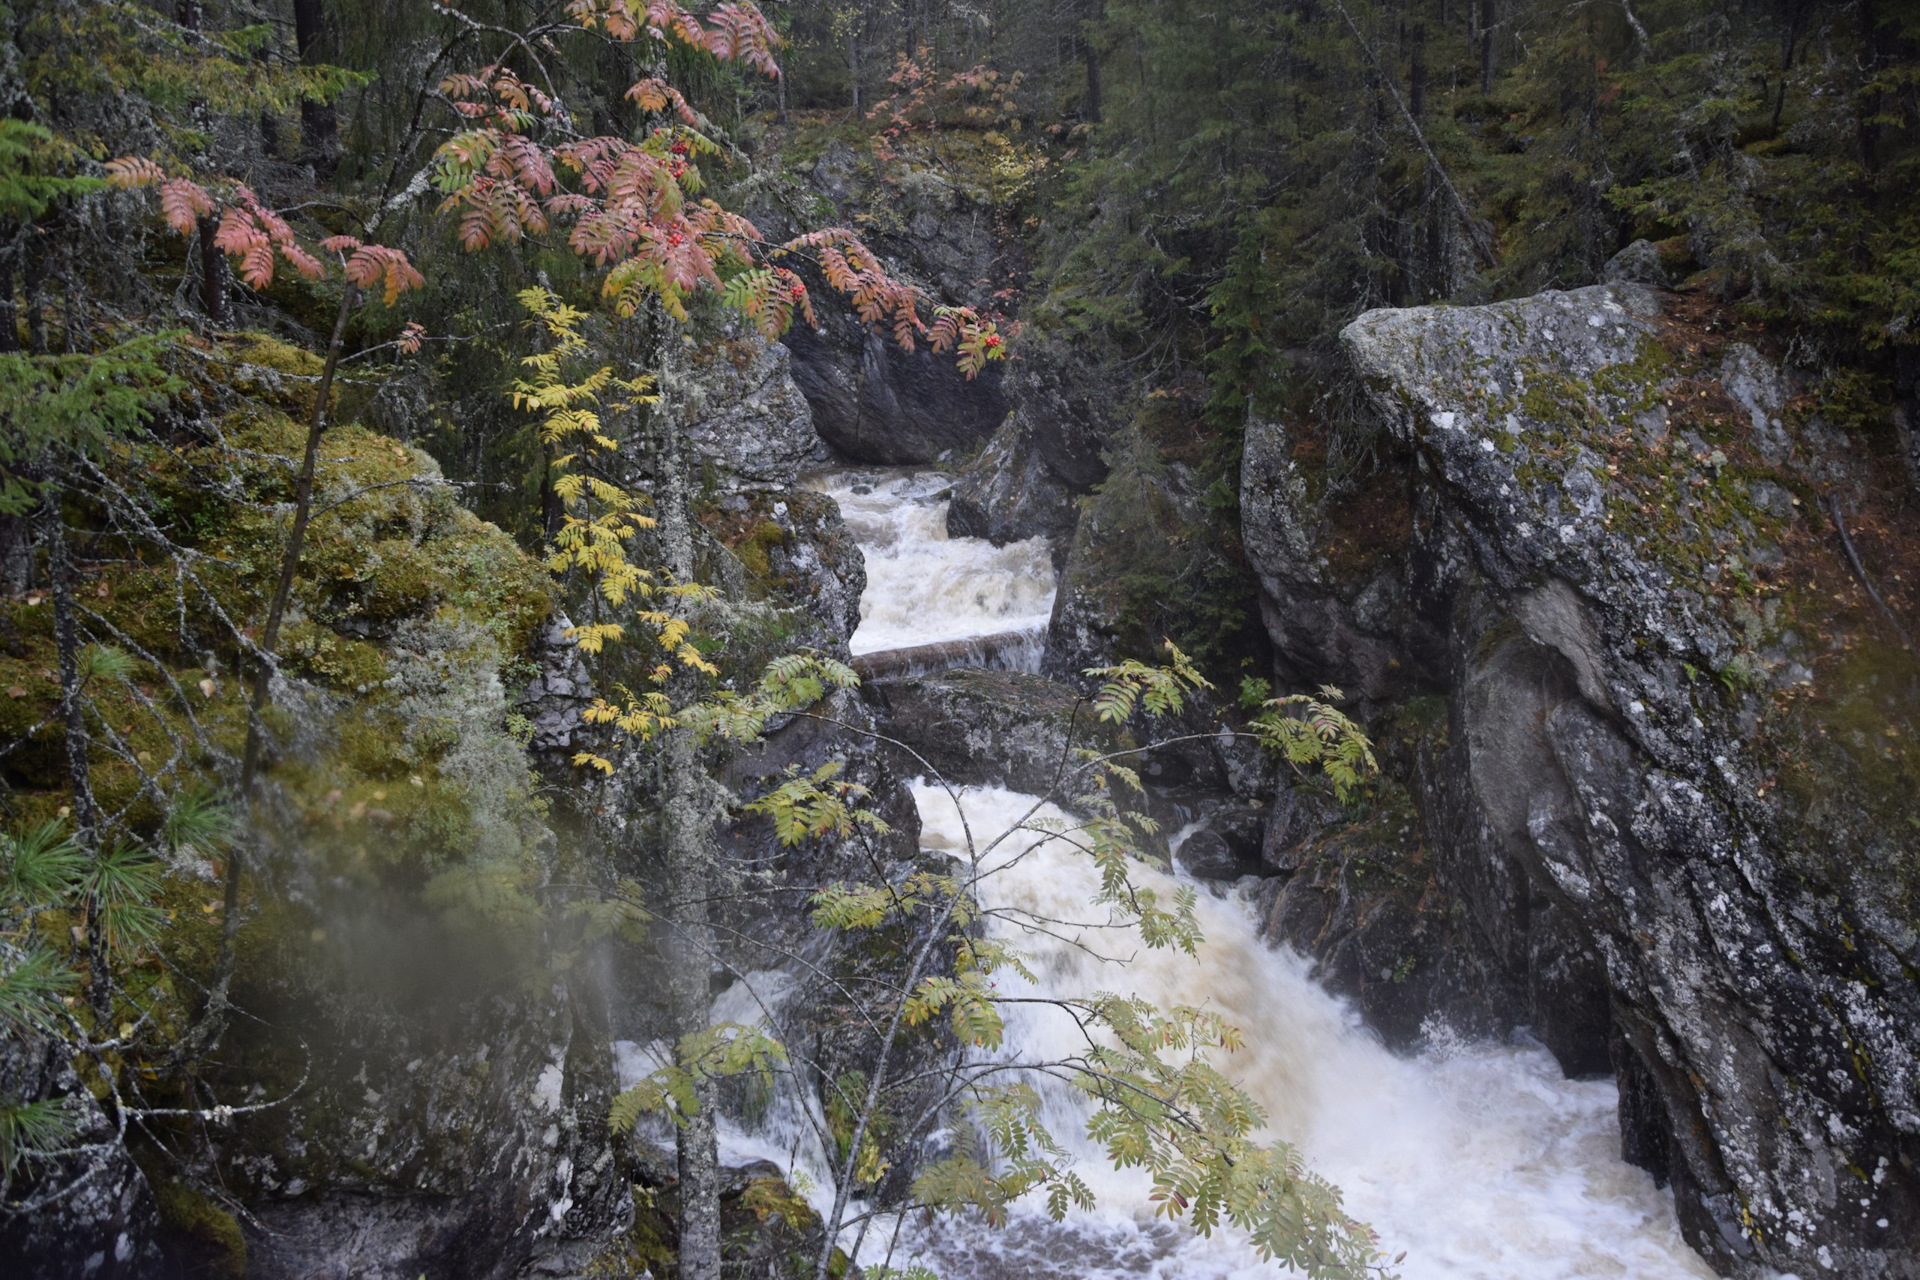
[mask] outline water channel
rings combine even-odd
[[[983,881],[982,900],[1003,912],[995,924],[1030,955],[1040,995],[1118,991],[1217,1009],[1244,1031],[1246,1046],[1227,1065],[1266,1110],[1272,1133],[1298,1144],[1313,1169],[1342,1187],[1350,1211],[1373,1226],[1406,1280],[1552,1280],[1557,1277],[1706,1278],[1713,1274],[1680,1239],[1669,1195],[1620,1158],[1613,1083],[1564,1079],[1550,1054],[1521,1035],[1510,1043],[1459,1043],[1439,1034],[1415,1057],[1390,1054],[1344,1005],[1313,983],[1305,959],[1262,942],[1250,903],[1220,886],[1200,885],[1198,912],[1207,937],[1198,957],[1147,949],[1091,919],[1095,876],[1085,857],[1036,831],[1023,831],[994,852],[1002,870]],[[838,500],[867,557],[868,584],[852,649],[859,655],[1016,632],[1034,637],[1007,665],[1035,663],[1055,588],[1048,548],[1037,540],[1001,548],[946,534],[945,478],[937,473],[871,470],[830,473],[815,483]],[[1279,1275],[1229,1229],[1205,1240],[1150,1213],[1144,1176],[1114,1172],[1080,1130],[1083,1104],[1062,1084],[1043,1087],[1047,1116],[1100,1196],[1100,1208],[1053,1224],[1036,1205],[999,1230],[968,1222],[906,1223],[899,1234],[869,1229],[860,1252],[862,1263],[925,1264],[947,1280],[1059,1280],[1118,1277],[1206,1280]],[[831,1202],[813,1129],[789,1102],[775,1106],[754,1132],[727,1130],[728,1159],[770,1158],[795,1172],[817,1201]],[[1008,1055],[1055,1057],[1075,1050],[1077,1031],[1062,1013],[1041,1005],[1010,1005]],[[926,849],[966,855],[955,798],[925,780],[915,785]],[[958,796],[977,840],[1006,829],[1035,803],[1031,797],[995,788],[969,788]],[[1019,915],[1085,922],[1068,936],[1022,929]],[[751,1018],[751,1004],[739,990],[722,995],[717,1017]],[[1138,880],[1169,891],[1181,875],[1142,869]]]

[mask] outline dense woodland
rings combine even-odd
[[[756,793],[731,764],[798,709],[853,696],[843,640],[776,584],[782,538],[683,438],[712,372],[800,329],[856,322],[987,387],[1045,375],[1100,425],[1085,472],[1065,477],[1116,643],[1084,682],[1104,723],[1178,709],[1212,682],[1259,708],[1274,664],[1241,540],[1241,455],[1250,422],[1289,420],[1327,489],[1364,495],[1389,445],[1338,351],[1341,327],[1372,308],[1481,303],[1592,284],[1631,245],[1638,279],[1671,285],[1795,363],[1827,422],[1894,467],[1920,468],[1920,15],[1893,0],[1162,0],[800,0],[714,7],[625,2],[4,0],[0,9],[0,1112],[0,1236],[58,1257],[37,1227],[105,1189],[145,1184],[167,1258],[116,1259],[121,1274],[245,1274],[254,1199],[223,1133],[353,1063],[303,1039],[357,1017],[415,1048],[476,1033],[459,1001],[482,989],[549,1040],[607,1035],[604,984],[639,984],[681,1039],[677,1062],[585,1123],[679,1114],[679,1201],[601,1194],[609,1274],[719,1276],[722,1222],[711,1118],[726,1089],[801,1048],[704,1034],[703,950],[736,926],[751,888],[716,872],[715,832],[761,823],[782,847],[895,840],[880,774],[796,766]],[[1166,1078],[1150,1045],[1225,1035],[1184,1015],[1108,1007],[1107,1123],[1168,1185],[1314,1275],[1359,1275],[1386,1262],[1289,1150],[1255,1145],[1224,1076]],[[1010,1103],[981,1122],[1014,1160],[954,1155],[909,1188],[886,1181],[885,1045],[815,1046],[848,1187],[995,1212],[1032,1187],[1083,1194]],[[964,891],[930,874],[811,900],[816,921],[912,952],[917,920],[965,918]],[[998,1036],[973,945],[917,951],[901,1015],[983,1044]],[[1373,765],[1359,726],[1331,706],[1294,700],[1249,728],[1346,797]],[[942,275],[886,193],[940,189],[990,224],[991,275]],[[558,675],[543,638],[562,629],[597,695],[578,738],[549,742],[520,689]],[[786,1222],[808,1275],[842,1274],[845,1262],[788,1190],[756,1219]],[[1180,945],[1180,906],[1130,899],[1120,872],[1108,890],[1158,943]],[[1151,832],[1117,808],[1095,813],[1096,850],[1117,860]],[[1205,1140],[1179,1138],[1168,1099],[1200,1096]],[[424,1138],[406,1177],[469,1157]],[[342,1157],[319,1176],[364,1188],[385,1178]],[[845,159],[854,195],[827,199],[813,177]],[[568,1098],[608,1089],[568,1070]]]

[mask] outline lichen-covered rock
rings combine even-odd
[[[584,660],[572,635],[573,623],[565,614],[558,614],[541,629],[534,648],[534,660],[540,670],[521,692],[519,710],[531,725],[528,745],[538,757],[559,764],[569,760],[575,748],[575,736],[585,728],[584,713],[596,697]]]
[[[1645,239],[1637,239],[1616,254],[1601,268],[1600,281],[1606,284],[1633,284],[1657,286],[1667,286],[1674,283],[1673,273],[1665,261],[1659,246]]]
[[[85,1280],[144,1280],[161,1275],[160,1224],[149,1182],[118,1137],[115,1124],[82,1083],[62,1044],[8,1022],[0,1025],[0,1097],[9,1106],[62,1099],[71,1130],[61,1145],[73,1153],[55,1161],[28,1159],[8,1169],[7,1211],[0,1215],[0,1253],[10,1275]],[[9,1158],[16,1156],[17,1131],[9,1134]]]
[[[1920,902],[1909,857],[1918,811],[1911,743],[1920,715],[1912,656],[1891,647],[1828,522],[1803,497],[1827,488],[1848,518],[1872,521],[1887,556],[1916,545],[1910,517],[1874,505],[1888,483],[1757,351],[1728,345],[1723,325],[1666,312],[1650,289],[1617,285],[1479,307],[1370,312],[1341,336],[1411,471],[1413,524],[1397,569],[1406,600],[1395,658],[1449,700],[1447,740],[1416,787],[1441,874],[1501,970],[1564,974],[1573,992],[1588,948],[1603,958],[1628,1149],[1673,1182],[1684,1235],[1724,1272],[1756,1276],[1766,1267],[1876,1279],[1912,1274],[1920,1255],[1920,987]],[[1298,562],[1263,566],[1263,583],[1314,585]],[[1274,529],[1269,559],[1301,559],[1285,526]],[[1533,915],[1545,904],[1566,923],[1542,932]]]
[[[746,323],[733,319],[716,335],[692,350],[677,409],[684,415],[688,444],[709,469],[709,478],[722,490],[793,487],[803,469],[818,459],[820,445],[809,406],[793,378],[788,348],[768,341]]]
[[[613,1091],[610,1056],[604,1036],[580,1027],[565,990],[474,998],[447,974],[417,980],[402,998],[379,999],[362,983],[274,996],[251,983],[250,1007],[284,1017],[298,1009],[309,1057],[300,1063],[298,1042],[263,1029],[235,1034],[230,1073],[286,1094],[297,1066],[308,1082],[279,1108],[258,1114],[223,1144],[223,1184],[248,1203],[250,1274],[269,1278],[327,1276],[404,1280],[427,1274],[504,1278],[529,1273],[543,1256],[609,1237],[631,1212],[604,1115]],[[458,947],[428,942],[431,925],[414,922],[414,939],[451,960]]]
[[[732,588],[734,595],[767,600],[789,611],[801,611],[815,619],[824,633],[814,637],[785,634],[786,649],[810,646],[843,651],[859,620],[859,600],[866,587],[865,559],[833,498],[810,489],[796,488],[745,490],[725,495],[699,511],[700,522],[734,563],[716,566],[715,577]],[[760,652],[763,659],[778,655]]]

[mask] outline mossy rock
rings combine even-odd
[[[164,1180],[153,1183],[155,1199],[164,1229],[178,1238],[176,1252],[186,1254],[194,1274],[213,1280],[237,1280],[246,1274],[248,1250],[244,1233],[237,1219],[209,1194],[182,1181]]]

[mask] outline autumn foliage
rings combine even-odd
[[[938,306],[917,287],[892,277],[858,236],[843,227],[815,231],[772,245],[748,219],[704,197],[700,159],[721,153],[704,120],[672,86],[653,76],[638,81],[625,93],[652,122],[639,141],[605,135],[582,139],[570,133],[557,103],[504,66],[448,76],[439,86],[466,124],[436,155],[433,183],[443,195],[442,211],[458,214],[460,241],[471,251],[565,228],[571,250],[605,272],[602,292],[620,315],[632,315],[651,297],[676,319],[685,320],[690,296],[709,289],[771,339],[784,334],[796,316],[816,322],[809,290],[792,265],[811,261],[829,287],[847,297],[861,321],[885,329],[907,351],[924,342],[937,352],[953,351],[968,378],[1005,352],[1000,334],[971,308]],[[770,50],[778,38],[752,4],[722,4],[702,22],[674,4],[650,3],[643,11],[620,0],[576,0],[567,9],[582,25],[621,40],[674,38],[723,60],[738,60],[777,77]]]
[[[191,235],[200,221],[219,215],[213,244],[231,258],[239,277],[254,289],[265,289],[272,283],[277,263],[284,263],[306,279],[317,279],[324,274],[323,260],[301,245],[291,226],[276,212],[262,204],[250,188],[237,182],[210,188],[188,178],[170,176],[154,161],[144,157],[123,157],[107,164],[108,181],[126,190],[157,186],[162,214],[180,235]],[[321,251],[338,255],[347,282],[363,288],[381,284],[385,301],[391,306],[401,292],[422,286],[425,280],[399,249],[369,244],[349,235],[336,235],[319,242]]]
[[[704,196],[700,159],[721,154],[706,122],[674,86],[653,75],[638,80],[624,94],[650,121],[639,141],[608,135],[580,138],[554,97],[502,64],[445,76],[438,88],[462,124],[433,157],[431,179],[469,252],[564,230],[569,249],[604,272],[603,293],[618,314],[631,317],[651,297],[678,321],[688,319],[687,300],[709,289],[772,340],[786,332],[796,317],[817,323],[808,287],[794,267],[811,262],[829,287],[845,296],[862,322],[885,329],[908,352],[923,342],[937,352],[952,352],[969,379],[1005,351],[994,325],[970,308],[938,305],[916,286],[893,278],[856,234],[833,227],[770,245],[751,221]],[[283,218],[238,182],[206,183],[172,174],[147,157],[124,157],[108,164],[109,181],[125,189],[156,187],[165,220],[183,236],[217,215],[214,244],[233,260],[238,276],[255,290],[269,287],[279,264],[315,280],[325,268]],[[582,27],[621,42],[670,40],[777,78],[777,33],[752,3],[721,3],[703,18],[664,0],[570,0],[565,10]],[[425,282],[401,250],[346,235],[322,239],[319,250],[336,256],[346,281],[361,288],[379,287],[387,304]]]

